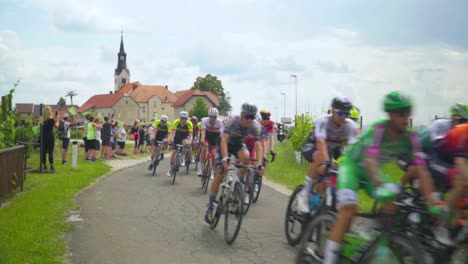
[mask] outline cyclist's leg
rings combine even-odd
[[[305,212],[309,212],[309,206],[308,195],[312,185],[317,180],[318,176],[317,168],[321,163],[325,161],[325,157],[317,150],[314,144],[309,143],[303,147],[302,154],[305,159],[310,162],[307,175],[305,177],[304,187],[300,193],[298,200],[298,207],[300,211]]]
[[[326,244],[324,261],[323,263],[328,264],[335,263],[340,253],[342,240],[343,242],[344,235],[348,230],[353,218],[356,214],[358,201],[357,196],[357,192],[359,188],[359,179],[365,175],[363,169],[358,167],[350,162],[343,162],[339,169],[339,176],[337,179],[337,204],[338,212],[336,221],[332,228]]]
[[[221,142],[218,142],[218,150],[216,153],[215,177],[214,178],[211,185],[209,195],[209,199],[205,216],[205,221],[209,223],[213,222],[212,221],[213,202],[214,202],[216,197],[219,190],[219,186],[221,183],[224,177],[224,168],[222,160],[221,148],[219,144]],[[228,154],[230,154],[229,149],[230,151],[229,144],[228,146]]]
[[[208,145],[208,143],[205,139],[205,143],[204,141],[200,156],[200,160],[198,166],[198,175],[202,175],[203,169],[204,169],[204,165],[206,160],[206,156]]]

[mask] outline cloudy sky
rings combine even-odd
[[[295,113],[295,84],[291,74],[297,75],[297,112],[317,112],[328,105],[333,96],[346,95],[361,109],[366,122],[382,116],[381,105],[383,95],[392,90],[404,90],[412,96],[416,102],[415,123],[425,123],[436,114],[444,115],[452,103],[468,100],[468,1],[408,1],[404,0],[384,1],[240,0],[155,1],[87,0],[0,0],[0,94],[6,93],[17,79],[22,80],[13,100],[19,103],[39,103],[54,104],[69,91],[77,91],[74,103],[81,105],[92,95],[113,90],[113,73],[116,66],[122,26],[128,67],[131,73],[131,80],[150,85],[168,85],[172,91],[189,89],[196,78],[210,73],[216,75],[231,94],[234,109],[238,110],[243,101],[249,101],[272,111],[274,118],[283,113],[286,98],[286,116]]]

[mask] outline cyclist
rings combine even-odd
[[[319,117],[315,122],[314,127],[302,149],[302,153],[305,159],[311,162],[308,170],[308,174],[305,178],[305,184],[298,198],[298,210],[304,212],[309,212],[309,201],[308,194],[312,185],[317,179],[319,175],[324,174],[329,165],[332,158],[338,158],[341,154],[341,149],[344,144],[354,142],[356,135],[356,125],[352,120],[348,118],[352,105],[350,101],[344,97],[335,97],[332,101],[331,107],[332,109],[331,114],[325,114]],[[329,156],[333,153],[333,157]]]
[[[229,165],[229,155],[233,155],[237,158],[239,158],[242,164],[247,165],[249,164],[249,154],[243,142],[244,137],[251,133],[255,135],[255,145],[257,152],[257,157],[262,157],[260,140],[261,126],[255,119],[257,112],[257,106],[248,103],[244,103],[241,107],[241,116],[233,116],[226,121],[216,157],[217,159],[217,168],[215,177],[212,183],[209,195],[209,200],[206,211],[205,220],[207,223],[211,223],[213,219],[212,213],[213,211],[213,203],[215,199],[221,182],[224,176],[224,171],[228,169]],[[257,168],[258,174],[263,174],[263,166],[260,162]],[[239,169],[239,178],[246,174],[246,169]]]
[[[160,119],[156,120],[154,124],[154,130],[153,135],[154,139],[152,143],[151,161],[152,159],[153,161],[154,155],[157,151],[157,146],[156,142],[158,141],[162,141],[164,142],[163,149],[167,149],[167,143],[169,132],[170,130],[171,132],[171,124],[168,120],[168,116],[166,115],[161,115]],[[147,169],[152,170],[153,168],[153,162],[151,162],[149,168]],[[164,156],[164,152],[161,152],[161,156],[160,159],[162,160]]]
[[[179,114],[179,119],[175,120],[172,126],[172,130],[169,137],[169,142],[173,144],[170,162],[170,166],[166,176],[171,177],[172,173],[172,168],[175,160],[175,156],[177,149],[177,144],[190,145],[192,141],[193,127],[192,122],[188,118],[189,116],[187,111],[181,111]],[[181,162],[181,166],[185,166],[185,158],[183,158]],[[183,150],[184,156],[187,150],[185,147]]]
[[[420,142],[417,134],[408,130],[409,120],[413,105],[409,98],[397,92],[392,92],[385,97],[384,104],[384,110],[389,114],[389,119],[377,121],[352,145],[346,151],[339,169],[339,176],[337,180],[337,209],[339,209],[336,222],[332,228],[325,247],[325,254],[323,263],[327,264],[336,262],[344,235],[347,231],[357,210],[357,191],[363,187],[372,197],[386,198],[393,197],[399,190],[398,185],[391,183],[389,176],[384,174],[380,169],[383,165],[400,157],[411,161],[408,171],[414,171],[419,178],[429,211],[436,214],[438,208],[432,207],[431,196],[431,178],[426,168],[424,156],[421,150]],[[383,207],[390,210],[392,204],[386,203]]]
[[[464,123],[468,122],[468,106],[465,104],[458,103],[450,108],[451,115],[451,119],[438,119],[434,121],[426,128],[420,131],[420,135],[422,142],[424,152],[429,156],[429,168],[436,186],[442,191],[451,185],[450,182],[455,172],[453,160],[451,156],[442,155],[437,147],[448,131],[455,126]]]
[[[350,110],[350,114],[349,118],[355,122],[357,126],[357,134],[361,134],[362,130],[361,132],[362,124],[360,122],[360,112],[359,108],[355,107],[354,107]]]
[[[275,130],[276,126],[274,121],[270,120],[271,112],[266,109],[264,109],[260,111],[261,119],[261,125],[266,128],[268,135],[267,133],[268,148],[270,149],[270,153],[273,157],[276,153],[274,151],[275,135],[276,131]]]
[[[193,125],[193,138],[191,146],[192,148],[193,153],[196,153],[198,149],[199,145],[199,138],[201,130],[199,126],[198,125],[199,121],[198,117],[194,116],[193,115],[190,119]],[[192,158],[195,155],[191,155]]]
[[[452,181],[452,189],[448,192],[447,201],[448,207],[453,211],[456,201],[468,193],[468,124],[465,119],[464,123],[455,126],[449,130],[439,144],[438,148],[443,157],[450,158],[454,165],[454,173]]]
[[[201,136],[200,141],[203,145],[202,150],[200,155],[200,159],[198,167],[198,176],[201,176],[204,168],[204,165],[206,158],[207,147],[212,152],[214,158],[215,153],[212,151],[214,151],[220,139],[221,132],[223,129],[223,124],[222,120],[218,119],[218,112],[217,108],[210,108],[208,112],[208,117],[202,118],[201,123],[202,128],[201,131]]]

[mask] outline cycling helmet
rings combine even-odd
[[[191,119],[192,123],[194,123],[194,124],[198,123],[198,118],[196,116],[192,116]]]
[[[255,115],[257,114],[257,107],[255,105],[247,103],[244,103],[241,107],[241,113]]]
[[[468,118],[468,105],[460,103],[455,104],[450,110],[452,116],[457,117],[464,118]]]
[[[334,109],[342,110],[346,111],[350,111],[352,107],[352,103],[351,102],[348,98],[344,97],[335,97],[332,101],[332,105],[330,106]]]
[[[179,113],[179,117],[182,119],[188,119],[189,114],[188,113],[187,111],[182,111]]]
[[[268,109],[264,109],[260,111],[260,115],[263,117],[269,117],[271,115],[270,111],[266,110]]]
[[[349,117],[354,120],[355,120],[359,119],[360,115],[360,112],[358,108],[357,107],[353,107],[350,111],[350,113]]]
[[[217,117],[219,112],[218,113],[218,109],[213,107],[214,108],[210,108],[208,112],[208,116],[211,117]]]
[[[166,115],[161,115],[160,119],[161,121],[166,122],[168,120],[168,116]]]
[[[388,94],[387,94],[384,100],[384,111],[386,112],[390,112],[396,110],[407,108],[411,108],[413,105],[410,98],[407,96],[397,91],[394,91]]]

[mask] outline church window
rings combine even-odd
[[[123,78],[122,80],[122,84],[125,84],[126,82],[126,78]]]

